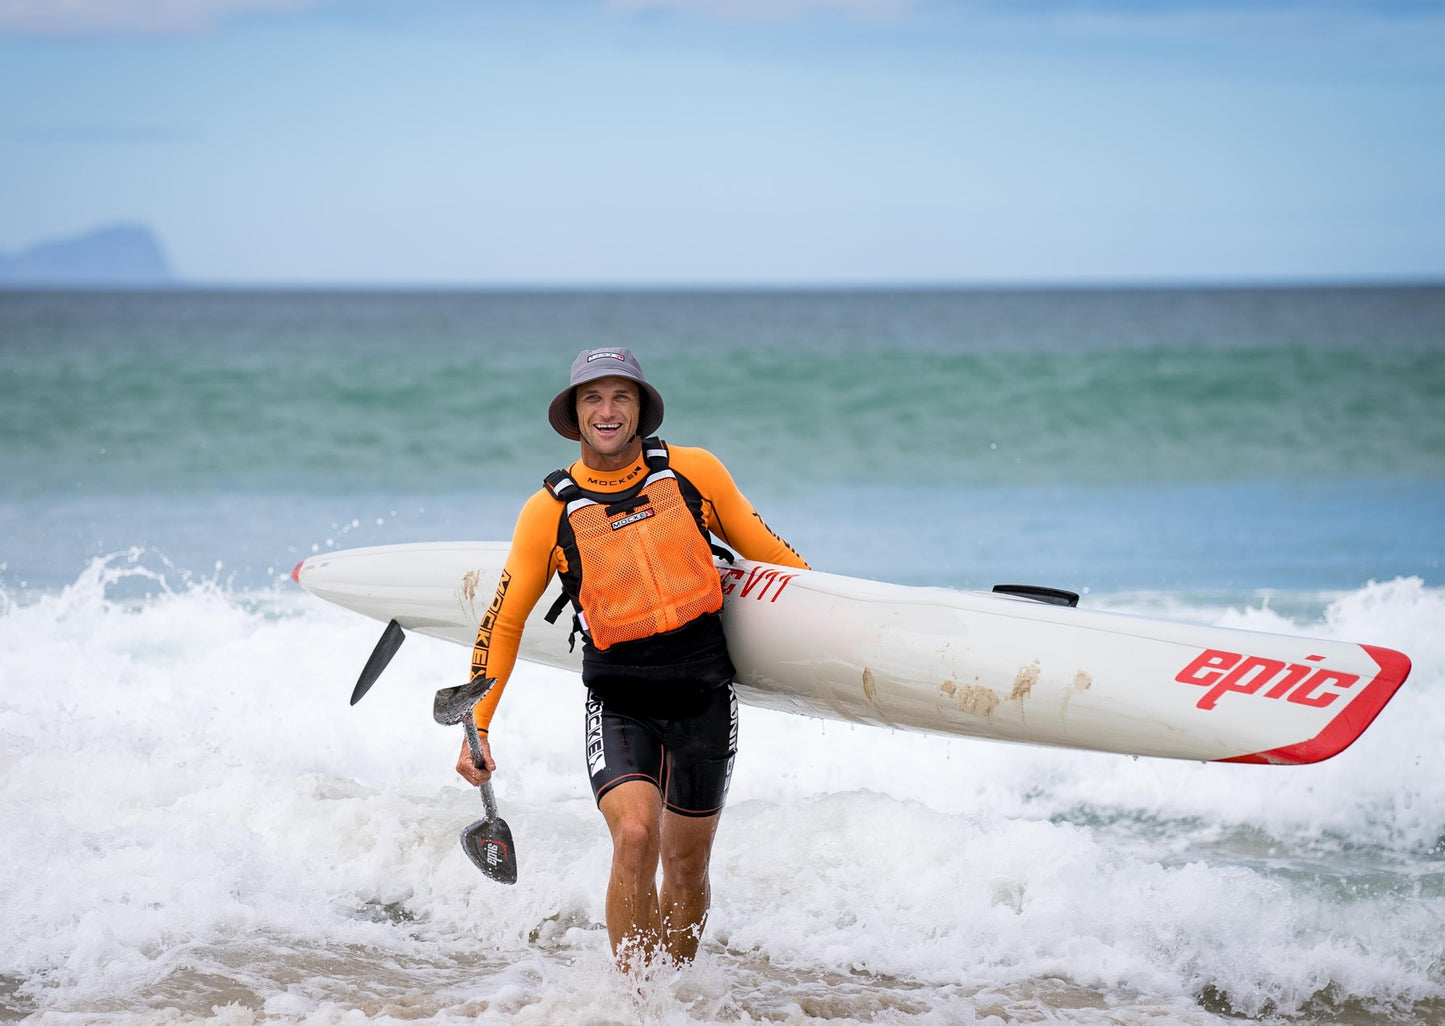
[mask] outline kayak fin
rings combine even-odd
[[[1070,591],[1043,586],[999,584],[991,588],[994,593],[1010,595],[1059,606],[1077,607],[1080,595]]]
[[[350,699],[350,704],[354,706],[371,688],[389,663],[404,640],[404,631],[394,618],[388,624],[359,676]]]

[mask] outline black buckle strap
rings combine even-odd
[[[550,624],[555,624],[563,609],[570,601],[565,589],[557,597],[545,615],[545,620]]]
[[[562,611],[570,602],[570,598],[564,589],[558,596],[549,609],[544,618],[549,624],[555,624]],[[568,649],[570,654],[575,648],[576,639],[579,634],[588,640],[588,635],[582,626],[579,616],[574,612],[568,639]]]

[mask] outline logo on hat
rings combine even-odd
[[[590,363],[595,360],[605,358],[610,358],[625,362],[625,358],[622,354],[613,352],[598,352],[592,354],[587,357],[587,362]]]

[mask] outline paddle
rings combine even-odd
[[[484,818],[473,822],[461,832],[460,842],[469,859],[488,877],[503,884],[514,884],[517,879],[516,855],[510,828],[499,816],[491,784],[488,780],[479,787],[485,811]],[[479,678],[463,685],[439,690],[435,696],[433,710],[434,720],[443,725],[463,724],[473,764],[479,768],[485,766],[480,741],[473,717],[473,708],[496,683],[495,678]]]

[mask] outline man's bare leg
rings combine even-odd
[[[623,970],[648,962],[662,947],[662,930],[656,881],[663,813],[661,795],[650,781],[634,780],[619,785],[604,795],[599,804],[612,836],[613,857],[606,902],[607,927],[614,956]]]
[[[709,866],[712,847],[720,815],[702,818],[680,816],[669,811],[662,814],[661,853],[663,880],[660,901],[661,935],[666,951],[678,965],[690,961],[695,957],[710,904]]]

